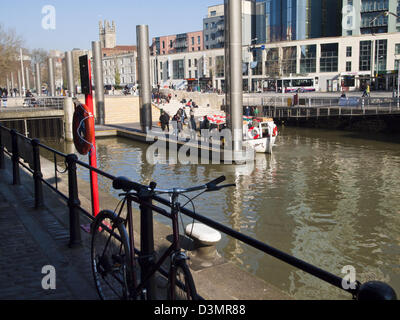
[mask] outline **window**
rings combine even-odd
[[[201,44],[201,38],[199,35],[197,39],[197,44],[201,45],[199,44]]]
[[[165,49],[165,41],[162,41],[162,48]]]
[[[297,64],[297,47],[293,46],[294,47],[285,47],[283,48],[282,69],[283,74],[296,74]]]
[[[346,47],[346,57],[352,57],[352,47]]]
[[[372,57],[371,50],[371,41],[360,41],[360,51],[359,70],[362,71],[370,71],[371,69],[371,55]]]
[[[170,45],[169,45],[171,49],[173,46],[173,42],[174,41],[170,40]]]
[[[216,16],[216,11],[211,11],[210,14],[210,16]]]
[[[267,58],[265,64],[266,71],[266,75],[271,77],[276,76],[278,76],[280,72],[279,59],[279,51],[277,48],[273,48],[269,50],[267,54]]]
[[[192,44],[193,46],[195,43],[194,38],[194,37],[191,38]]]
[[[192,78],[192,71],[190,69],[189,74],[189,78]]]
[[[301,48],[300,69],[300,73],[315,73],[316,71],[316,45],[302,45]]]
[[[352,67],[352,62],[351,61],[347,61],[346,64],[346,72],[351,72],[352,70],[351,71]]]
[[[173,63],[173,79],[184,79],[184,60],[182,59],[180,60],[174,60]]]
[[[338,70],[338,43],[333,43],[329,44],[321,44],[321,49],[320,68],[320,72],[337,72]]]
[[[189,59],[188,62],[188,66],[190,69],[191,65],[191,59]]]
[[[205,40],[208,41],[209,39],[209,35],[205,35]]]
[[[205,23],[205,29],[208,30],[209,26],[209,24],[207,23]]]
[[[224,56],[217,56],[215,59],[216,77],[224,77]]]
[[[396,55],[400,54],[400,43],[399,43],[395,45],[395,53]]]

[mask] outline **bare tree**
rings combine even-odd
[[[7,29],[0,23],[0,68],[1,72],[0,77],[0,84],[5,87],[7,76],[11,72],[15,72],[18,70],[19,56],[19,50],[23,43],[23,39],[18,35],[14,29]]]
[[[42,84],[48,82],[48,62],[49,54],[46,50],[42,49],[33,49],[31,53],[32,70],[36,70],[35,66],[38,62],[40,65],[40,71]]]

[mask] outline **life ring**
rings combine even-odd
[[[276,137],[278,134],[278,128],[275,124],[275,126],[273,130],[273,137]]]
[[[249,127],[248,133],[248,137],[251,139],[259,139],[260,137],[260,132],[258,128],[256,127],[251,127],[250,129]]]
[[[80,104],[75,107],[75,111],[73,117],[73,138],[75,147],[79,153],[86,156],[93,147],[94,136],[95,134],[94,119],[93,121],[94,116],[89,110],[87,106],[83,104]]]

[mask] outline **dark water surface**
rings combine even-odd
[[[148,165],[146,159],[146,145],[119,138],[97,140],[98,168],[117,176],[121,175],[142,183],[157,182],[159,187],[187,187],[207,182],[221,175],[226,175],[228,183],[236,182],[237,187],[203,195],[196,199],[196,211],[228,226],[337,275],[343,277],[342,268],[349,265],[356,269],[357,279],[362,282],[370,279],[386,281],[400,294],[400,139],[381,136],[312,129],[286,128],[281,131],[273,155],[257,155],[254,171],[241,166],[223,165],[180,165],[166,164]],[[343,299],[352,298],[340,290],[228,237],[224,236],[217,249],[227,259],[271,283],[298,299]],[[111,188],[110,181],[100,178],[100,188],[118,195]],[[80,169],[80,176],[88,180],[88,173]],[[156,218],[163,222],[170,223],[162,218]],[[185,219],[185,224],[192,221]]]

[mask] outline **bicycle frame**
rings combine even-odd
[[[123,210],[126,203],[127,207],[127,216],[125,222],[125,227],[127,228],[129,239],[129,246],[131,261],[131,272],[130,276],[132,280],[133,287],[128,289],[135,299],[145,287],[148,281],[160,268],[167,258],[171,256],[171,266],[174,265],[175,256],[172,254],[181,252],[181,248],[179,236],[179,204],[175,202],[176,196],[172,198],[173,208],[170,213],[169,213],[162,209],[156,207],[140,200],[140,199],[136,194],[129,193],[124,194],[125,198],[118,214],[119,218]],[[171,246],[167,249],[159,260],[149,268],[145,275],[143,273],[139,285],[137,280],[136,273],[132,270],[136,270],[135,249],[133,222],[132,202],[135,202],[143,206],[145,206],[171,219],[172,220],[173,236],[173,240]],[[173,277],[171,288],[175,288],[175,280]],[[139,254],[139,260],[150,257],[141,257]]]

